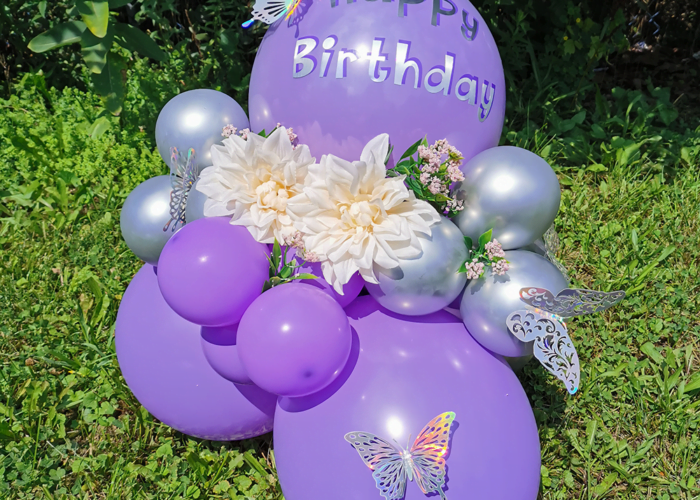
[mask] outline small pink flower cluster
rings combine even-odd
[[[497,240],[496,238],[491,241],[485,244],[485,249],[486,253],[489,259],[492,260],[496,258],[505,258],[505,253],[503,249],[501,244]]]
[[[493,273],[500,276],[505,275],[509,269],[509,262],[504,259],[499,260],[491,263]]]
[[[446,139],[436,141],[432,146],[419,145],[417,150],[420,166],[420,172],[419,181],[434,195],[441,194],[450,200],[446,203],[446,212],[457,212],[463,210],[463,202],[451,199],[451,187],[453,183],[463,181],[465,177],[459,168],[463,159],[461,152],[449,144]]]
[[[478,262],[478,258],[474,258],[472,262],[466,264],[466,269],[467,279],[471,280],[474,279],[478,279],[483,274],[485,265],[481,262]]]
[[[303,240],[303,235],[299,230],[294,233],[289,234],[284,237],[284,245],[290,248],[294,248],[296,251],[296,255],[301,259],[307,262],[319,262],[320,259],[316,253],[307,251],[305,248]]]
[[[229,124],[224,127],[223,128],[221,136],[228,138],[237,133],[237,127],[236,127],[231,124]]]

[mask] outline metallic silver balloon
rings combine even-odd
[[[524,250],[539,254],[540,255],[546,257],[546,250],[544,241],[542,239],[538,239],[533,243],[523,247],[519,250]]]
[[[465,209],[458,214],[454,220],[464,234],[476,242],[480,235],[493,228],[493,235],[506,250],[522,248],[533,243],[543,236],[556,217],[559,208],[561,195],[559,183],[555,173],[545,160],[535,154],[520,148],[507,146],[489,149],[477,155],[462,167],[465,179],[457,189],[456,198],[464,201]]]
[[[443,217],[440,222],[431,227],[432,233],[431,237],[419,236],[423,251],[420,257],[413,259],[401,259],[399,267],[387,270],[375,264],[374,269],[379,284],[365,284],[368,291],[385,309],[404,315],[417,316],[429,314],[445,308],[461,293],[466,283],[466,274],[457,272],[467,258],[467,251],[462,234],[452,222]]]
[[[528,286],[546,288],[556,293],[568,287],[568,283],[559,270],[545,258],[537,254],[522,250],[506,251],[506,258],[510,263],[510,270],[503,276],[493,275],[489,266],[480,279],[470,281],[465,290],[460,310],[463,321],[470,334],[485,348],[499,355],[510,357],[532,356],[532,343],[521,342],[507,329],[506,320],[513,311],[527,308],[520,298],[520,289]]]
[[[207,198],[205,194],[197,190],[198,179],[190,190],[188,195],[185,213],[186,221],[188,223],[198,219],[204,218],[204,204]]]
[[[170,211],[170,194],[172,190],[170,176],[164,175],[149,179],[137,186],[128,196],[121,211],[120,222],[122,235],[127,245],[137,257],[151,265],[157,265],[159,257],[163,248],[172,235],[182,226],[174,221],[165,232],[164,227],[171,218]]]
[[[223,129],[226,125],[231,124],[239,129],[249,128],[249,121],[244,111],[236,101],[224,93],[208,89],[200,89],[184,92],[171,99],[163,108],[158,117],[156,125],[156,141],[159,153],[163,159],[171,168],[171,148],[175,147],[180,151],[186,151],[190,148],[194,148],[197,158],[199,169],[212,165],[210,150],[212,145],[220,143],[224,138],[221,134]]]

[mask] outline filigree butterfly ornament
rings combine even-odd
[[[385,500],[400,500],[404,498],[408,481],[414,480],[424,494],[438,493],[442,500],[448,500],[443,490],[446,478],[446,459],[449,454],[450,431],[457,414],[451,412],[447,412],[436,417],[423,428],[410,449],[406,450],[373,434],[364,432],[351,432],[345,435],[345,439],[354,447],[366,465],[370,468],[377,487]]]
[[[573,394],[579,389],[580,367],[577,353],[574,345],[568,334],[564,318],[601,312],[619,303],[625,296],[625,291],[605,292],[577,289],[564,289],[556,295],[544,288],[529,287],[519,290],[520,299],[531,308],[512,312],[506,320],[509,331],[523,342],[534,342],[533,347],[534,355],[548,371],[564,382],[569,392]]]
[[[568,272],[565,266],[557,259],[556,255],[560,247],[560,241],[553,224],[552,224],[545,233],[543,237],[546,258],[560,271],[568,283],[569,279]]]
[[[171,181],[172,190],[170,196],[170,219],[163,228],[164,232],[170,228],[174,231],[186,223],[186,207],[189,193],[197,179],[198,175],[196,160],[195,149],[189,148],[186,159],[181,155],[177,148],[173,147],[171,150],[171,162],[172,166]]]
[[[533,349],[534,355],[546,369],[564,383],[570,394],[574,394],[578,391],[580,380],[580,366],[577,352],[569,336],[565,325],[549,315],[534,311],[526,310],[514,311],[508,318],[506,322],[509,329],[521,342],[534,342]]]
[[[242,27],[248,28],[256,21],[260,21],[266,24],[271,25],[283,16],[288,20],[299,6],[302,0],[257,0],[253,8],[252,19],[243,23]]]

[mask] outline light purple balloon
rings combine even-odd
[[[237,335],[238,325],[233,325],[222,327],[201,327],[201,346],[205,356],[211,367],[220,375],[226,379],[238,384],[250,385],[252,382],[242,364],[238,353],[237,340]]]
[[[276,397],[254,386],[237,386],[218,375],[207,362],[200,346],[200,327],[183,319],[168,306],[160,292],[154,267],[145,264],[135,276],[124,294],[117,316],[115,336],[117,358],[126,383],[139,401],[152,415],[165,424],[185,434],[204,439],[223,441],[246,439],[271,431]]]
[[[238,323],[248,306],[260,295],[264,283],[268,278],[269,265],[266,255],[266,245],[256,242],[245,227],[231,225],[229,217],[212,217],[193,221],[177,232],[164,247],[158,262],[158,280],[163,297],[173,310],[189,321],[204,326],[224,326]]]
[[[250,119],[253,130],[270,130],[279,122],[295,130],[301,143],[309,145],[314,156],[331,153],[350,160],[359,159],[362,148],[370,139],[381,133],[388,133],[395,148],[394,158],[427,134],[429,141],[445,138],[460,150],[467,160],[479,153],[498,144],[505,116],[506,91],[503,68],[496,44],[485,22],[472,4],[465,0],[410,2],[317,0],[303,2],[289,20],[282,20],[270,27],[258,51],[252,72],[249,99]]]
[[[287,284],[278,286],[262,294],[248,309],[241,320],[238,330],[238,345],[240,358],[247,373],[254,383],[269,392],[286,396],[299,396],[311,394],[325,388],[337,377],[347,361],[350,352],[352,335],[346,314],[339,304],[327,294],[313,286],[305,284]]]
[[[447,466],[447,497],[451,500],[473,499],[504,500],[536,500],[538,492],[541,460],[537,427],[529,401],[516,376],[504,361],[490,354],[472,339],[458,319],[444,311],[421,317],[402,317],[383,309],[370,297],[360,297],[346,309],[354,334],[353,346],[349,361],[340,377],[323,391],[305,398],[280,398],[275,417],[274,448],[281,487],[287,500],[382,500],[370,470],[353,447],[343,439],[345,434],[354,431],[368,432],[405,447],[412,442],[427,423],[440,414],[451,411],[456,413]],[[414,481],[407,486],[405,500],[426,500]]]
[[[333,288],[323,277],[320,263],[310,263],[308,262],[299,268],[299,273],[310,273],[319,278],[312,280],[301,280],[300,282],[313,286],[323,291],[336,300],[343,308],[350,304],[359,295],[363,288],[365,283],[359,273],[356,273],[351,277],[350,281],[343,286],[343,295],[336,292]]]

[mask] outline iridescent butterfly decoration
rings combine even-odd
[[[578,391],[580,379],[580,366],[578,356],[574,345],[568,334],[564,318],[601,312],[619,303],[625,296],[625,291],[604,292],[576,289],[565,289],[556,295],[544,288],[529,287],[520,289],[520,298],[530,309],[514,311],[507,319],[506,323],[511,333],[523,342],[534,342],[533,349],[535,356],[546,369],[564,383],[568,391],[573,395]]]
[[[289,19],[299,6],[302,0],[257,0],[253,8],[252,18],[241,25],[247,29],[257,20],[269,25],[286,15],[285,19]]]
[[[170,229],[174,231],[186,223],[186,206],[190,190],[197,179],[198,174],[197,170],[195,150],[191,148],[188,150],[187,157],[183,158],[177,148],[173,147],[171,150],[171,182],[172,190],[170,196],[170,218],[163,228],[164,232]]]
[[[408,481],[415,481],[424,494],[438,493],[442,500],[448,500],[443,490],[446,478],[446,459],[449,453],[449,443],[451,428],[456,416],[454,412],[447,412],[436,417],[423,428],[410,449],[406,450],[372,434],[364,432],[351,432],[345,435],[345,439],[353,446],[367,466],[372,470],[372,474],[381,495],[386,500],[400,500],[404,498]]]

